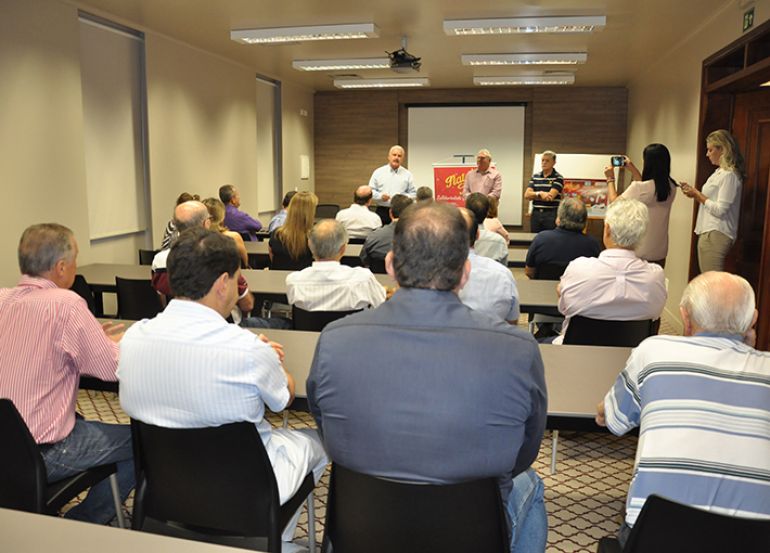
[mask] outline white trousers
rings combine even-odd
[[[296,493],[308,472],[312,470],[316,485],[324,473],[328,460],[325,451],[316,431],[312,429],[289,430],[285,429],[273,429],[266,449],[274,471],[278,487],[280,503],[284,504]],[[301,507],[295,514],[287,525],[282,534],[282,541],[289,541],[293,539],[299,517],[301,512]],[[308,538],[315,539],[315,535]]]

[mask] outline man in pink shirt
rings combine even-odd
[[[602,320],[639,320],[659,318],[667,298],[664,273],[659,265],[647,262],[637,257],[634,250],[644,237],[649,221],[647,207],[638,200],[620,199],[608,206],[605,221],[603,239],[606,249],[599,254],[598,258],[580,257],[569,263],[557,288],[559,296],[559,310],[566,318],[563,330],[564,335],[571,316],[579,315]],[[563,335],[556,338],[553,343],[562,343]]]
[[[502,176],[496,168],[491,166],[492,156],[488,149],[482,149],[477,154],[477,168],[468,172],[465,179],[463,194],[463,198],[467,198],[472,193],[479,192],[487,196],[494,196],[499,200],[501,196],[502,184]]]
[[[103,326],[93,317],[82,297],[69,290],[75,279],[78,248],[71,230],[59,224],[38,224],[26,229],[20,240],[18,255],[22,276],[16,288],[0,289],[0,382],[0,397],[10,398],[22,416],[39,446],[46,465],[48,482],[55,482],[93,466],[117,462],[119,488],[123,501],[134,486],[133,463],[130,427],[85,420],[75,412],[75,407],[80,375],[88,375],[107,381],[116,381],[118,342],[122,336],[122,328],[109,324]],[[84,501],[67,512],[66,517],[105,524],[115,516],[109,482],[105,480],[93,487]]]

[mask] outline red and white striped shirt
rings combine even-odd
[[[55,443],[67,437],[72,430],[75,420],[75,406],[80,373],[108,381],[115,381],[119,346],[107,337],[82,298],[72,291],[59,288],[47,279],[23,275],[16,288],[0,289],[0,397],[10,398],[23,417],[37,443]]]

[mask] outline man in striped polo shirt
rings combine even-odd
[[[560,198],[564,184],[562,175],[555,170],[556,155],[553,151],[547,150],[541,154],[541,163],[542,171],[533,175],[525,192],[525,199],[533,202],[530,226],[533,233],[537,233],[543,230],[553,230],[556,226],[555,222]]]
[[[770,354],[753,349],[756,336],[753,328],[757,318],[754,292],[744,278],[724,272],[707,272],[695,278],[684,291],[680,306],[685,336],[653,336],[634,349],[616,383],[597,408],[597,422],[618,436],[639,425],[640,431],[636,463],[628,495],[625,520],[618,538],[624,543],[647,497],[654,494],[717,513],[750,518],[770,518]]]

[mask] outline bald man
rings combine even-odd
[[[369,235],[372,231],[381,227],[382,223],[380,217],[369,209],[372,201],[373,193],[371,186],[364,185],[358,187],[354,193],[353,202],[350,207],[339,211],[336,216],[336,220],[342,223],[350,237],[364,238]]]
[[[618,539],[625,542],[648,496],[654,493],[700,509],[749,518],[770,518],[770,488],[767,481],[770,462],[770,354],[754,349],[757,314],[754,291],[744,278],[724,272],[707,272],[693,279],[686,288],[680,302],[680,311],[684,326],[684,336],[652,336],[634,349],[612,388],[597,408],[597,423],[608,428],[613,434],[622,435],[636,427],[644,428],[644,439],[639,440],[633,477],[629,488],[625,520]]]
[[[388,163],[372,172],[369,184],[373,192],[373,198],[377,206],[377,213],[380,217],[383,225],[390,223],[389,209],[391,198],[397,194],[403,194],[413,199],[416,197],[416,190],[411,172],[402,166],[405,155],[405,149],[399,145],[395,145],[390,148],[388,155]]]

